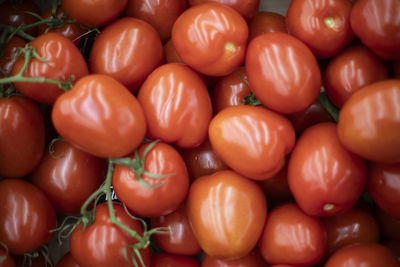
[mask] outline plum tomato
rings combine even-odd
[[[249,41],[262,34],[273,32],[282,32],[287,33],[286,23],[285,20],[285,16],[275,12],[259,11],[249,23]]]

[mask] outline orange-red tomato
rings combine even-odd
[[[274,12],[259,11],[254,17],[249,24],[249,41],[262,34],[273,32],[282,32],[287,33],[287,30],[285,20],[285,16]]]
[[[75,260],[72,256],[70,252],[68,252],[63,256],[57,264],[56,267],[79,267],[79,266]]]
[[[265,267],[266,263],[262,257],[258,249],[259,248],[257,248],[253,250],[253,251],[246,255],[240,258],[231,260],[226,260],[222,259],[214,258],[206,254],[204,256],[202,262],[202,267]]]
[[[163,45],[165,59],[166,63],[171,63],[175,62],[180,63],[184,63],[178,54],[173,44],[172,39],[170,39]]]

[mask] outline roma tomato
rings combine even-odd
[[[36,14],[40,14],[40,8],[36,5],[34,1],[28,0],[24,0],[16,2],[8,1],[4,1],[0,6],[0,24],[11,25],[9,26],[19,27],[24,26],[35,23],[38,19],[34,16],[27,12],[31,12]],[[29,34],[33,36],[36,36],[38,32],[38,26],[34,27],[31,27],[25,30],[25,33]]]
[[[189,256],[179,255],[170,254],[164,253],[159,253],[152,257],[150,267],[174,267],[178,266],[193,267],[200,267],[200,263],[194,258]]]
[[[183,202],[187,194],[189,186],[189,179],[185,163],[178,151],[174,147],[162,142],[158,142],[152,147],[148,147],[154,143],[148,143],[141,145],[138,149],[138,156],[132,155],[133,161],[140,166],[145,173],[136,173],[128,167],[123,165],[116,165],[113,173],[112,182],[114,190],[119,200],[135,213],[144,217],[156,217],[169,214],[177,209]],[[164,175],[164,178],[151,178],[150,174],[157,175]],[[142,185],[143,181],[151,186],[148,187]],[[151,150],[148,153],[147,148]]]
[[[58,212],[70,214],[75,214],[79,213],[81,207],[91,194],[100,186],[104,179],[105,165],[104,160],[87,153],[77,148],[65,141],[57,141],[52,148],[54,152],[53,156],[48,153],[45,154],[39,165],[35,170],[31,177],[31,181],[46,195],[54,207]]]
[[[337,126],[333,123],[322,123],[311,127],[304,131],[298,140],[289,160],[288,169],[288,180],[289,186],[294,197],[300,208],[308,214],[314,216],[330,216],[338,214],[348,209],[354,205],[359,198],[365,186],[367,173],[365,162],[360,158],[347,150],[340,142],[337,135]]]
[[[284,204],[270,211],[266,221],[263,233],[259,242],[260,251],[265,260],[270,264],[292,264],[296,266],[312,266],[321,260],[326,250],[326,230],[321,220],[306,214],[295,204]]]
[[[39,36],[29,43],[35,49],[38,54],[45,62],[35,58],[30,60],[27,68],[23,74],[24,77],[43,77],[49,79],[62,81],[77,80],[88,74],[88,69],[85,61],[79,50],[71,40],[57,33],[47,33]],[[38,102],[49,104],[53,104],[56,99],[63,93],[63,90],[56,85],[47,83],[17,82],[13,85],[24,95]],[[25,61],[24,57],[19,57],[12,68],[11,75],[15,75],[19,73],[23,66]]]
[[[398,0],[358,0],[353,6],[350,17],[351,26],[356,36],[361,40],[363,44],[384,59],[389,60],[396,60],[400,59],[400,3]]]
[[[58,98],[53,107],[52,114],[52,119],[54,126],[59,134],[69,142],[86,152],[99,157],[121,157],[131,153],[134,149],[138,147],[144,138],[146,127],[146,122],[142,108],[136,98],[120,83],[111,77],[104,75],[93,75],[86,76],[78,81],[72,89]]]
[[[286,16],[286,23],[288,32],[302,41],[311,49],[317,58],[328,58],[338,53],[343,48],[353,40],[353,33],[350,24],[350,16],[352,5],[349,0],[322,1],[318,0],[293,0],[289,5]]]
[[[262,257],[258,249],[259,248],[257,248],[253,250],[253,251],[246,255],[240,258],[232,260],[226,260],[222,259],[214,258],[206,254],[205,254],[203,259],[202,262],[202,267],[264,267],[267,265],[263,258]]]
[[[321,81],[321,76],[318,64],[314,56],[308,47],[299,40],[289,34],[278,32],[264,34],[253,39],[248,46],[245,65],[251,90],[264,106],[281,113],[291,114],[303,111],[311,105],[317,98],[320,91]]]
[[[9,98],[0,98],[0,176],[13,178],[25,176],[34,170],[39,163],[43,154],[45,143],[45,129],[43,117],[36,103],[22,96],[13,96]]]
[[[371,161],[387,163],[400,162],[400,79],[394,79],[392,80],[386,80],[374,83],[364,87],[352,95],[341,109],[338,122],[338,136],[341,142],[347,149],[360,156]]]
[[[212,109],[210,97],[206,86],[200,75],[185,65],[178,63],[169,63],[161,66],[148,76],[138,94],[138,99],[143,108],[148,125],[147,132],[147,136],[151,139],[160,139],[168,143],[173,143],[181,148],[191,148],[200,144],[206,139],[208,126],[212,116]]]
[[[57,264],[56,267],[79,267],[75,260],[72,256],[70,252],[68,252],[63,256]]]
[[[106,74],[114,78],[126,86],[131,92],[136,92],[148,75],[163,62],[163,47],[159,35],[151,25],[144,21],[130,17],[119,19],[106,27],[102,31],[97,37],[90,52],[89,64],[92,73],[102,74]]]
[[[248,35],[248,27],[246,22],[240,14],[233,9],[221,4],[215,3],[207,3],[186,9],[177,20],[172,29],[172,41],[178,53],[184,62],[194,69],[204,74],[212,76],[223,76],[229,74],[243,63],[244,59]]]
[[[49,201],[41,191],[33,185],[23,180],[7,179],[0,182],[0,242],[8,247],[9,253],[20,255],[30,252],[38,248],[42,245],[50,241],[53,234],[48,232],[56,227],[56,215],[54,209]]]
[[[344,50],[331,59],[326,68],[324,76],[324,86],[331,101],[338,107],[342,107],[343,105],[353,93],[365,86],[378,81],[386,79],[388,76],[387,70],[383,62],[373,53],[368,49],[363,46],[353,46]]]
[[[282,169],[286,161],[286,157],[291,151],[294,146],[295,140],[295,133],[292,125],[288,119],[279,114],[262,107],[244,105],[225,108],[219,112],[212,120],[209,126],[209,139],[212,147],[220,158],[231,168],[241,174],[249,178],[257,180],[264,180],[270,178]]]
[[[273,32],[282,32],[287,33],[287,30],[285,20],[285,16],[277,13],[272,12],[260,11],[254,17],[249,24],[249,41],[262,34]]]
[[[96,206],[94,222],[90,225],[84,227],[80,225],[75,228],[70,237],[70,251],[72,256],[80,267],[91,267],[95,266],[112,267],[118,266],[123,267],[134,266],[131,260],[132,247],[127,246],[136,244],[138,240],[130,235],[118,226],[111,222],[107,203],[105,202]],[[116,219],[120,222],[136,232],[141,237],[143,233],[142,225],[140,221],[131,218],[126,212],[121,204],[114,203],[113,206]],[[146,266],[150,266],[150,252],[148,247],[145,249],[141,249],[140,254]],[[135,257],[137,261],[139,260],[136,255]]]
[[[193,182],[190,188],[187,203],[187,207],[188,217],[194,233],[200,245],[205,253],[213,257],[228,259],[235,259],[243,257],[252,251],[256,245],[261,235],[267,213],[267,205],[265,196],[262,190],[255,182],[240,175],[232,171],[227,170],[218,172],[208,176],[204,176],[200,177]]]

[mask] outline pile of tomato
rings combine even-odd
[[[272,12],[260,11],[260,0],[69,0],[53,1],[44,12],[33,1],[0,1],[0,266],[141,266],[156,267],[167,266],[240,267],[279,266],[372,266],[389,267],[400,266],[400,0],[291,0],[285,16]],[[57,243],[68,249],[55,255]]]

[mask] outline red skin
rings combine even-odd
[[[276,32],[282,32],[287,33],[287,30],[285,22],[285,16],[273,12],[259,11],[254,17],[249,24],[249,41],[258,36],[265,33]]]

